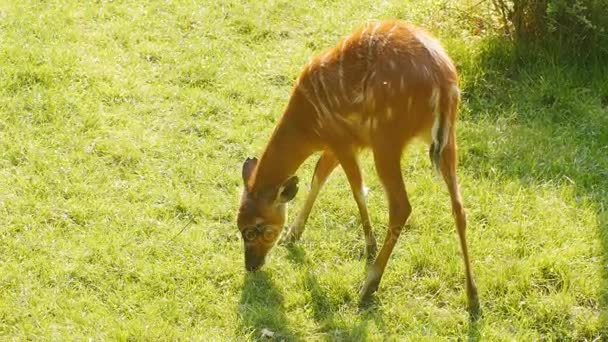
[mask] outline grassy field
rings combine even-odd
[[[602,61],[578,61],[545,52],[518,51],[487,28],[492,25],[482,7],[442,1],[209,1],[100,1],[85,5],[77,1],[11,1],[0,2],[0,339],[114,339],[157,340],[182,339],[257,340],[266,328],[278,340],[367,340],[436,338],[498,340],[606,340],[608,335],[608,71]],[[293,248],[275,247],[265,268],[251,275],[244,271],[242,243],[234,220],[241,188],[240,168],[245,157],[259,155],[287,101],[291,85],[306,60],[371,18],[403,18],[428,28],[442,40],[461,72],[463,103],[459,125],[461,185],[469,219],[469,244],[483,312],[478,320],[468,319],[462,264],[446,189],[432,172],[424,146],[412,145],[402,163],[413,208],[413,215],[392,256],[374,306],[360,311],[356,292],[364,279],[363,240],[356,207],[343,174],[337,171],[320,196],[301,242]],[[363,156],[372,222],[380,242],[384,234],[388,210],[369,155]],[[311,158],[298,173],[304,184],[309,181],[314,163]],[[306,193],[304,185],[290,210],[293,218]]]

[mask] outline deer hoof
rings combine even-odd
[[[366,303],[371,301],[373,295],[377,290],[379,286],[380,280],[380,276],[375,270],[371,269],[368,274],[368,276],[359,294],[361,304],[362,303]]]
[[[467,293],[468,305],[468,309],[469,313],[473,316],[479,316],[481,312],[481,309],[478,296],[476,287],[473,286],[472,288],[468,289]]]

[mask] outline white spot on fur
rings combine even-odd
[[[358,104],[363,102],[365,100],[365,96],[364,96],[363,92],[362,92],[355,94],[355,95],[353,100],[354,104]]]
[[[318,117],[319,117],[321,113],[316,105],[312,100],[309,93],[308,92],[303,86],[302,84],[299,84],[296,89],[296,90],[300,91],[305,98],[313,107],[317,116]]]
[[[339,107],[340,103],[340,102],[339,98],[335,95],[333,97],[336,104],[336,107]],[[335,110],[337,110],[336,108]]]
[[[422,69],[423,77],[427,79],[431,79],[432,76],[430,71],[427,65],[422,65]]]
[[[324,74],[322,69],[319,74],[319,80],[323,89],[324,95],[325,93],[325,98],[329,107],[331,108],[332,106],[331,99],[328,92],[328,89],[325,83],[323,74]]]
[[[370,119],[371,125],[371,129],[372,131],[376,131],[377,129],[378,124],[378,120],[377,119],[372,117],[371,121]]]
[[[321,118],[319,116],[316,121],[318,128],[322,128],[323,127],[323,123]]]
[[[338,71],[339,85],[342,96],[345,101],[348,101],[348,99],[346,91],[344,85],[344,75],[343,64],[344,54],[343,50],[346,39],[342,44],[341,50],[339,58],[339,66]]]
[[[393,112],[391,107],[389,107],[388,106],[386,115],[388,120],[391,120],[393,116]]]
[[[396,63],[392,60],[389,61],[389,66],[391,70],[395,70],[396,68]]]
[[[413,103],[413,99],[412,97],[408,97],[407,105],[407,109],[408,113],[411,112],[412,107]]]
[[[369,82],[371,83],[376,74],[376,71],[374,70],[370,72],[369,78]]]
[[[414,71],[412,72],[418,72],[418,68],[417,64],[412,61],[410,61],[412,70]]]
[[[313,73],[310,73],[309,75],[311,86],[312,84],[314,94],[317,101],[316,102],[319,106],[321,110],[321,111],[325,116],[329,116],[330,114],[329,110],[327,108],[323,103],[321,100],[317,86],[313,79]]]

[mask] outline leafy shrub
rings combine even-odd
[[[518,41],[527,42],[539,42],[558,43],[558,47],[563,48],[567,47],[575,49],[591,49],[595,52],[604,53],[608,52],[606,45],[608,41],[608,0],[493,0],[494,8],[502,18],[507,31],[512,28]],[[578,53],[586,53],[586,50],[572,50]]]

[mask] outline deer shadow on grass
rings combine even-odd
[[[608,268],[604,267],[608,262],[608,222],[606,209],[608,205],[608,124],[608,72],[604,62],[590,58],[585,61],[563,54],[512,45],[504,39],[490,39],[473,67],[468,70],[466,64],[462,66],[468,79],[463,88],[462,130],[464,134],[460,134],[460,167],[476,179],[517,181],[522,187],[544,186],[557,190],[568,189],[577,204],[594,212],[598,230],[596,235],[601,247],[598,263],[602,270],[602,282],[599,286],[600,298],[590,298],[588,309],[596,311],[599,305],[601,327],[584,338],[591,340],[608,333]],[[560,291],[560,277],[549,277],[546,281],[549,291]],[[470,220],[471,226],[483,225],[484,218],[471,215]],[[543,322],[533,322],[533,326],[543,330]]]
[[[340,311],[340,305],[345,304],[333,302],[327,294],[327,289],[322,286],[314,272],[309,269],[314,266],[310,264],[303,247],[297,243],[286,246],[288,252],[287,259],[295,266],[305,270],[303,280],[305,289],[309,293],[313,319],[328,333],[327,340],[369,340],[369,324],[373,322],[384,338],[390,340],[396,336],[387,335],[387,325],[383,318],[385,316],[384,307],[391,304],[381,301],[375,294],[369,301],[360,302],[359,297],[345,299],[344,303],[353,303],[357,308],[357,321],[345,323],[335,313]],[[467,333],[469,341],[477,341],[481,339],[481,331],[484,324],[483,318],[483,308],[473,312],[468,311],[468,329]],[[415,223],[407,222],[404,231],[416,230]],[[362,272],[360,282],[354,285],[359,287],[365,278],[366,272]],[[361,253],[358,257],[363,261],[366,253]],[[355,258],[357,253],[352,253]]]
[[[289,328],[287,318],[285,314],[282,294],[276,287],[271,277],[265,271],[261,270],[256,272],[249,272],[245,274],[244,286],[242,290],[239,308],[239,314],[241,318],[241,327],[245,334],[249,334],[255,340],[263,340],[269,338],[280,340],[294,341],[299,339]],[[266,332],[270,332],[273,336],[262,336]]]
[[[312,317],[326,334],[325,339],[329,341],[340,340],[346,341],[361,340],[365,340],[369,338],[369,333],[368,328],[370,321],[374,321],[377,326],[381,328],[384,326],[380,309],[376,308],[360,312],[361,321],[357,322],[345,322],[340,320],[336,315],[339,310],[340,303],[335,303],[329,296],[326,289],[321,285],[315,273],[310,270],[309,264],[304,249],[300,245],[292,244],[286,246],[288,253],[287,258],[293,265],[300,268],[304,268],[303,284],[310,297],[310,303],[312,311]]]

